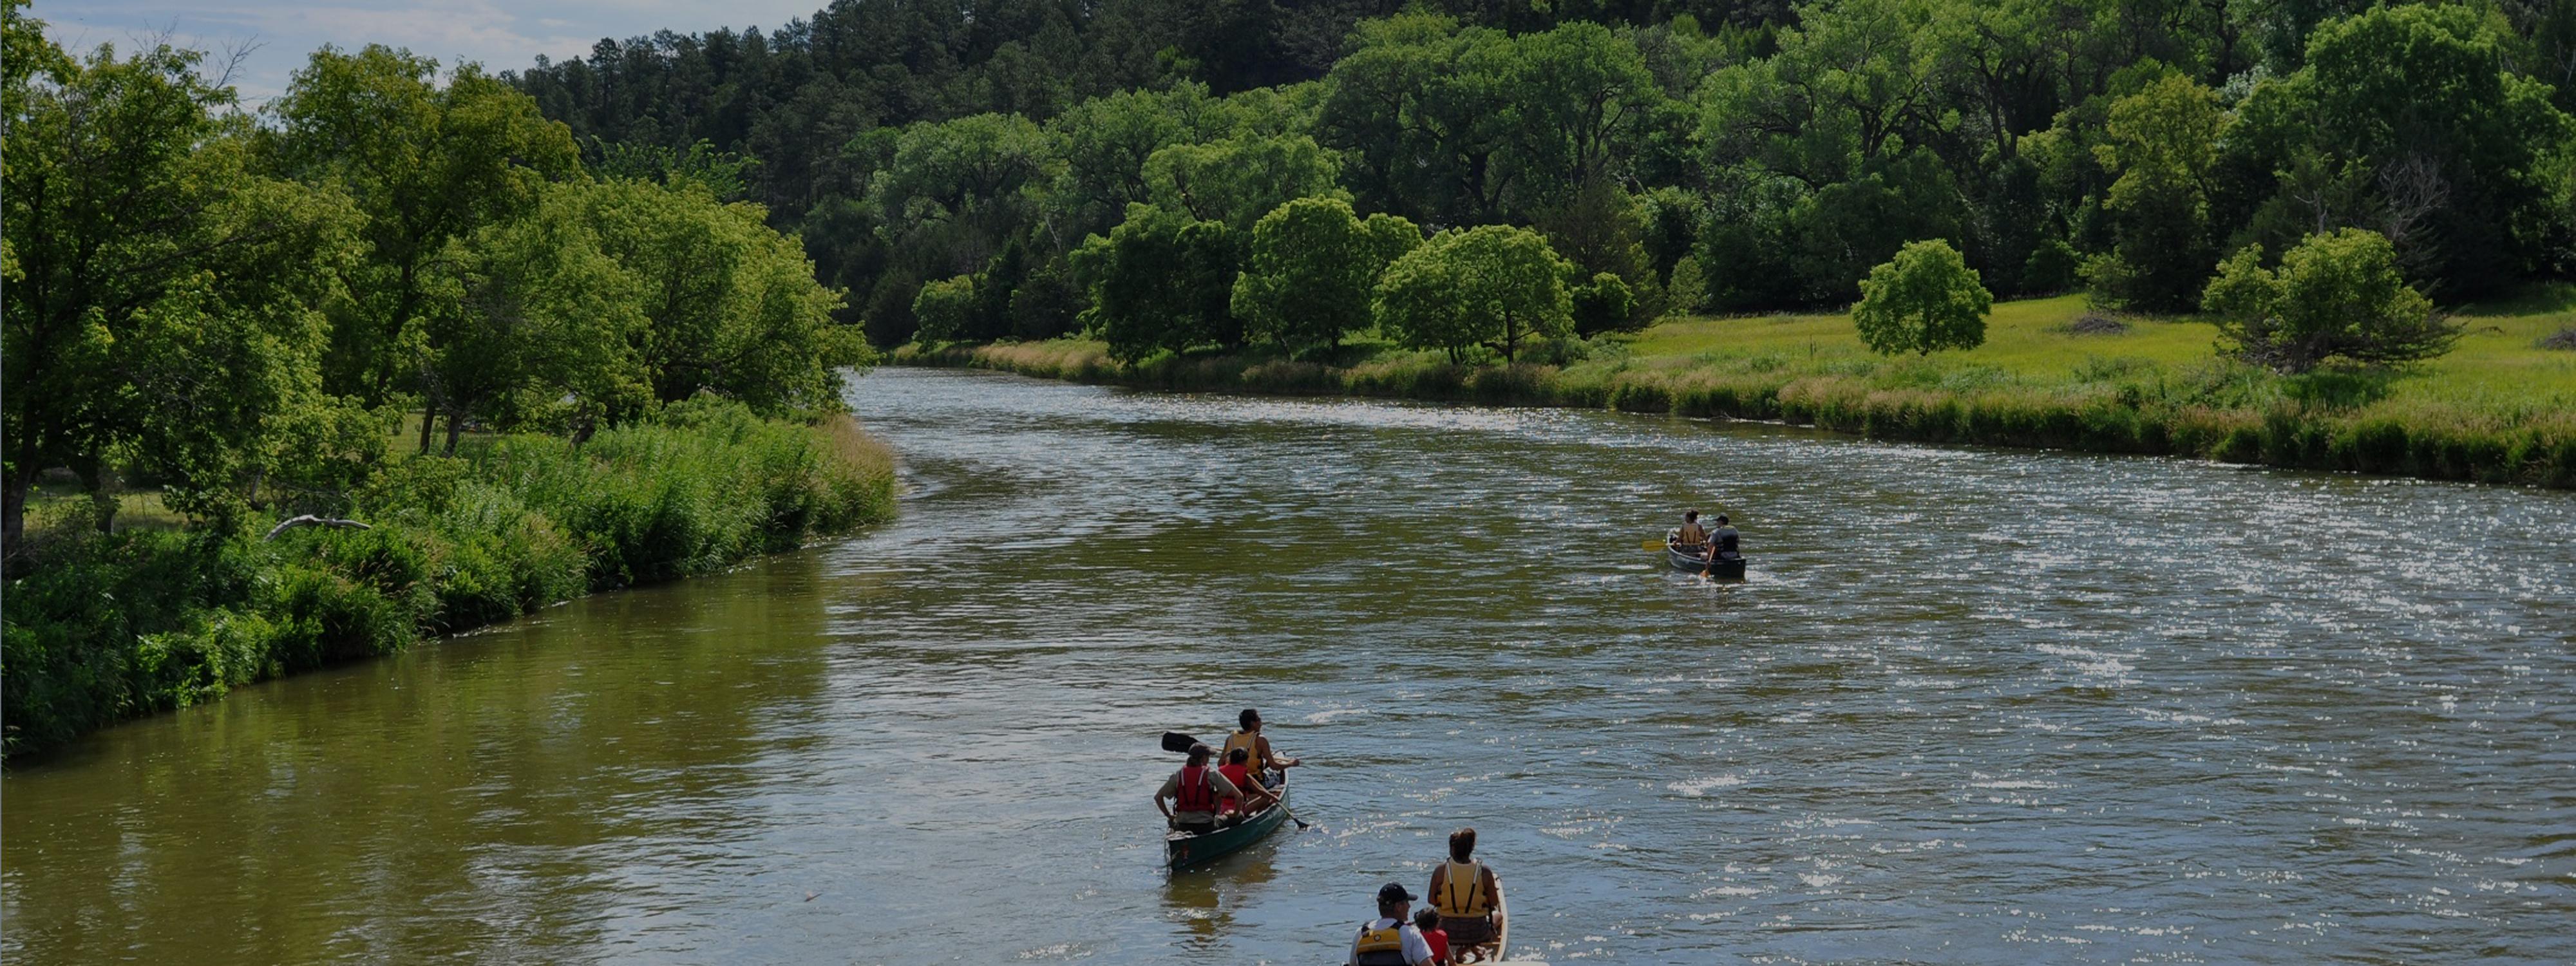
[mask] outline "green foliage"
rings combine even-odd
[[[2026,258],[2020,274],[2020,285],[2022,293],[2034,295],[2053,294],[2071,289],[2078,282],[2084,262],[2081,255],[2067,242],[2057,239],[2047,239],[2035,246]]]
[[[923,284],[911,308],[918,323],[916,339],[926,344],[954,341],[964,333],[977,300],[976,277],[972,275],[960,275],[949,279]]]
[[[1090,330],[1109,345],[1112,357],[1128,362],[1161,351],[1180,351],[1199,345],[1235,346],[1242,342],[1242,329],[1230,312],[1232,285],[1241,263],[1239,238],[1222,222],[1197,220],[1169,209],[1134,204],[1126,220],[1106,237],[1094,236],[1070,255],[1074,276],[1089,291],[1092,304],[1084,316]]]
[[[1305,198],[1285,203],[1262,217],[1252,228],[1248,260],[1232,289],[1231,312],[1244,321],[1248,338],[1296,349],[1337,346],[1345,335],[1367,328],[1371,320],[1371,301],[1378,278],[1390,263],[1421,244],[1420,231],[1406,219],[1381,213],[1360,220],[1345,201],[1326,198]]]
[[[1616,274],[1603,272],[1595,275],[1588,284],[1577,286],[1570,290],[1570,315],[1576,333],[1586,335],[1631,328],[1637,301],[1625,282]]]
[[[2104,169],[2118,173],[2106,202],[2122,227],[2117,251],[2093,267],[2091,274],[2096,293],[2112,304],[2156,311],[2188,310],[2206,280],[2213,253],[2209,204],[2219,136],[2226,120],[2214,92],[2180,75],[2169,75],[2112,104],[2105,131],[2108,141],[2093,148]]]
[[[1677,315],[1705,310],[1708,306],[1708,288],[1698,257],[1686,254],[1673,264],[1667,289],[1670,310]]]
[[[2306,42],[2305,65],[2285,77],[2256,86],[2240,110],[2242,132],[2231,136],[2246,167],[2283,173],[2251,217],[2257,240],[2284,249],[2306,235],[2349,225],[2386,234],[2411,280],[2437,286],[2447,298],[2470,298],[2494,292],[2557,254],[2553,246],[2565,240],[2566,209],[2553,202],[2551,184],[2562,183],[2571,118],[2552,104],[2550,87],[2513,69],[2518,41],[2487,8],[2466,4],[2384,6],[2320,24]]]
[[[431,409],[447,417],[446,451],[453,455],[466,419],[499,426],[590,426],[611,415],[637,412],[650,397],[647,373],[635,349],[644,325],[642,284],[600,249],[598,236],[579,215],[580,186],[555,188],[530,216],[486,226],[451,243],[425,291],[424,313],[405,325],[399,344]]]
[[[768,416],[839,408],[840,369],[869,363],[873,357],[857,334],[834,320],[843,296],[817,282],[815,268],[796,241],[766,227],[764,211],[751,203],[722,203],[716,189],[691,177],[677,177],[663,184],[634,179],[611,179],[577,188],[562,202],[587,226],[599,249],[637,284],[642,324],[633,334],[638,364],[652,400],[666,404],[706,393],[739,400]],[[622,419],[631,409],[611,412]]]
[[[54,51],[11,6],[8,43],[28,59],[10,68],[7,99],[14,109],[0,144],[10,188],[0,200],[8,227],[6,282],[0,288],[0,367],[5,367],[5,528],[0,541],[17,550],[27,490],[38,472],[69,465],[96,489],[112,463],[128,464],[167,480],[174,509],[218,517],[240,510],[237,481],[271,469],[276,426],[309,407],[330,406],[313,373],[330,327],[325,313],[346,302],[339,278],[358,258],[355,221],[342,195],[261,176],[248,164],[249,125],[239,113],[218,115],[234,95],[202,78],[199,54],[159,46],[124,58],[105,46],[77,62]]]
[[[890,461],[844,420],[817,427],[761,419],[739,404],[695,400],[669,408],[661,422],[604,430],[581,448],[550,437],[507,437],[470,460],[423,456],[389,466],[356,492],[349,513],[374,525],[370,531],[302,527],[265,543],[254,530],[136,531],[81,537],[47,547],[44,558],[9,581],[10,620],[0,639],[0,710],[5,710],[7,756],[40,752],[114,720],[211,699],[240,684],[402,648],[420,638],[512,617],[587,591],[711,571],[744,557],[891,515],[893,496]]]
[[[1300,135],[1224,139],[1200,144],[1176,144],[1155,151],[1145,163],[1143,174],[1152,202],[1202,221],[1219,222],[1236,231],[1248,231],[1257,219],[1294,199],[1347,197],[1335,185],[1338,164],[1334,156],[1317,145],[1312,137]]]
[[[1921,355],[1948,348],[1974,348],[1984,342],[1985,321],[1994,303],[1976,271],[1968,267],[1957,250],[1938,239],[1909,243],[1891,261],[1874,268],[1861,285],[1863,296],[1852,315],[1862,341],[1877,353],[1890,354],[1913,351]]]
[[[262,139],[266,164],[283,175],[344,190],[363,215],[364,260],[347,272],[349,303],[335,310],[323,373],[324,390],[357,397],[369,407],[393,401],[418,373],[416,355],[398,347],[406,329],[431,312],[438,263],[450,254],[450,245],[486,227],[523,218],[540,203],[545,183],[580,175],[579,153],[567,128],[542,117],[534,100],[468,62],[440,77],[437,61],[372,44],[354,55],[329,48],[315,52],[285,92],[262,109],[274,123]]]
[[[2371,231],[2349,228],[2311,238],[2284,255],[2277,271],[2260,267],[2261,249],[2249,246],[2224,261],[2204,294],[2203,309],[2223,320],[2220,328],[2235,356],[2282,373],[2305,373],[2334,358],[2365,364],[2400,364],[2434,357],[2448,351],[2460,336],[2460,328],[2435,313],[2429,300],[2405,282],[2389,239]]]
[[[1455,362],[1472,346],[1490,347],[1510,362],[1529,338],[1570,334],[1569,299],[1563,280],[1571,269],[1537,233],[1504,225],[1442,232],[1389,265],[1376,288],[1373,313],[1381,329],[1404,346],[1444,349]]]
[[[1643,241],[1645,224],[1641,207],[1629,193],[1603,179],[1570,191],[1562,201],[1543,211],[1533,226],[1547,237],[1552,247],[1573,265],[1578,278],[1608,273],[1621,279],[1629,310],[1627,317],[1578,322],[1578,330],[1587,335],[1604,330],[1642,328],[1662,314],[1664,294]]]

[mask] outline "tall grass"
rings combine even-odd
[[[606,430],[581,447],[552,437],[503,437],[460,458],[422,457],[390,463],[352,498],[351,515],[373,529],[299,528],[266,542],[255,532],[133,530],[59,538],[9,586],[6,633],[0,637],[0,754],[39,752],[118,719],[209,700],[240,684],[401,648],[422,638],[503,620],[586,592],[707,572],[755,555],[893,515],[892,455],[845,416],[814,425],[762,420],[736,404],[694,403],[675,407],[658,423]]]

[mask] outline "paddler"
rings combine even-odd
[[[1247,707],[1239,715],[1240,730],[1229,735],[1224,744],[1225,757],[1230,759],[1233,751],[1239,748],[1246,751],[1252,764],[1252,772],[1257,781],[1266,786],[1274,786],[1280,781],[1284,781],[1284,769],[1299,764],[1299,759],[1279,757],[1261,732],[1263,723],[1258,711]],[[1270,773],[1275,770],[1282,771],[1275,780]]]
[[[1719,528],[1710,537],[1712,545],[1710,556],[1710,560],[1740,558],[1740,532],[1732,526],[1727,515],[1721,514],[1715,518]]]
[[[1698,521],[1700,513],[1696,510],[1687,510],[1684,515],[1683,523],[1675,534],[1675,544],[1685,548],[1697,548],[1706,544],[1710,538],[1708,532]]]
[[[1189,749],[1187,763],[1164,782],[1154,795],[1154,804],[1166,817],[1170,829],[1193,834],[1205,834],[1216,830],[1220,800],[1241,800],[1241,792],[1208,762],[1214,751],[1204,744],[1195,744]]]
[[[1409,903],[1419,897],[1411,895],[1399,882],[1388,882],[1377,893],[1378,918],[1362,925],[1354,941],[1348,963],[1352,966],[1427,966],[1433,962],[1431,949],[1423,934],[1408,918]]]
[[[1502,902],[1498,882],[1492,870],[1471,858],[1477,840],[1474,828],[1460,828],[1449,837],[1450,860],[1434,869],[1428,886],[1432,904],[1440,914],[1440,927],[1449,934],[1451,951],[1460,962],[1472,952],[1480,959],[1499,934],[1492,915]]]
[[[1260,812],[1278,800],[1278,795],[1261,786],[1251,775],[1249,765],[1249,752],[1246,748],[1236,747],[1227,750],[1225,762],[1218,766],[1219,773],[1244,794],[1241,801],[1223,807],[1222,811],[1229,817]]]

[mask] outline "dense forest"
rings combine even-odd
[[[1201,345],[1326,343],[1367,320],[1326,307],[1285,326],[1262,292],[1332,293],[1293,279],[1384,275],[1402,247],[1350,254],[1353,265],[1280,264],[1326,237],[1365,239],[1367,219],[1433,233],[1501,225],[1546,239],[1578,329],[1633,327],[1669,311],[1742,311],[1849,304],[1866,274],[1912,240],[1945,239],[2001,295],[2088,289],[2100,303],[2146,311],[2195,310],[2221,259],[2250,250],[2269,263],[2309,238],[2357,228],[2384,236],[2412,286],[2454,304],[2576,269],[2576,4],[2531,0],[2395,5],[2357,0],[1704,0],[1689,2],[844,0],[783,28],[602,41],[589,57],[503,74],[598,157],[645,148],[739,160],[746,192],[793,232],[872,340],[1038,338],[1089,330],[1129,355]],[[1339,220],[1307,209],[1300,229],[1282,206],[1301,198],[1347,203]],[[1515,250],[1507,233],[1486,232],[1488,256]]]

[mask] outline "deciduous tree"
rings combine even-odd
[[[2448,351],[2460,336],[2460,328],[2437,314],[2428,299],[2405,282],[2388,238],[2363,229],[2347,228],[2312,237],[2283,255],[2278,271],[2262,268],[2260,247],[2248,246],[2225,260],[2204,294],[2203,309],[2221,318],[2221,331],[2232,354],[2283,373],[2305,372],[2335,358],[2366,364],[2397,364],[2438,356]]]
[[[1240,242],[1222,222],[1197,220],[1177,211],[1142,204],[1130,206],[1127,219],[1107,236],[1093,236],[1071,254],[1074,275],[1091,293],[1092,306],[1083,314],[1087,326],[1106,343],[1113,358],[1130,361],[1161,351],[1180,351],[1202,345],[1235,346],[1242,341],[1242,326],[1230,313],[1231,287],[1241,265]]]
[[[1380,212],[1359,220],[1345,201],[1331,198],[1305,198],[1285,203],[1261,218],[1252,229],[1247,264],[1235,282],[1231,302],[1234,314],[1244,321],[1248,338],[1298,349],[1336,346],[1345,335],[1368,327],[1376,282],[1389,264],[1422,243],[1419,230],[1407,220]]]
[[[1853,314],[1860,337],[1875,353],[1890,354],[1911,351],[1921,355],[1948,348],[1973,348],[1983,343],[1986,317],[1993,303],[1977,272],[1967,266],[1961,254],[1944,241],[1935,239],[1908,243],[1891,261],[1875,268],[1861,283],[1862,297]]]
[[[1493,225],[1443,232],[1391,264],[1377,286],[1374,309],[1380,327],[1406,345],[1446,350],[1454,360],[1470,347],[1484,345],[1513,361],[1522,343],[1533,337],[1562,336],[1571,332],[1569,296],[1563,279],[1572,270],[1537,233],[1516,227]]]
[[[538,204],[545,183],[580,175],[579,152],[566,126],[544,118],[533,99],[467,62],[442,76],[437,61],[372,44],[354,54],[327,47],[315,52],[284,93],[264,109],[277,125],[265,140],[268,163],[281,174],[345,190],[363,214],[367,259],[348,274],[351,303],[335,315],[323,376],[326,390],[357,396],[371,406],[392,401],[411,365],[394,350],[397,335],[423,317],[437,265],[453,241],[488,225],[519,219]]]
[[[0,365],[5,365],[5,469],[0,469],[0,544],[18,550],[29,486],[46,469],[70,466],[112,511],[108,476],[115,462],[129,459],[166,481],[170,505],[195,515],[220,515],[237,505],[279,423],[303,407],[324,405],[314,373],[327,328],[324,311],[344,297],[335,280],[356,258],[355,220],[339,194],[260,176],[249,169],[247,119],[233,111],[234,91],[205,77],[198,53],[158,45],[124,57],[104,45],[80,61],[62,55],[12,3],[5,6],[7,116],[0,121],[0,164],[5,164],[6,279],[0,290]]]

